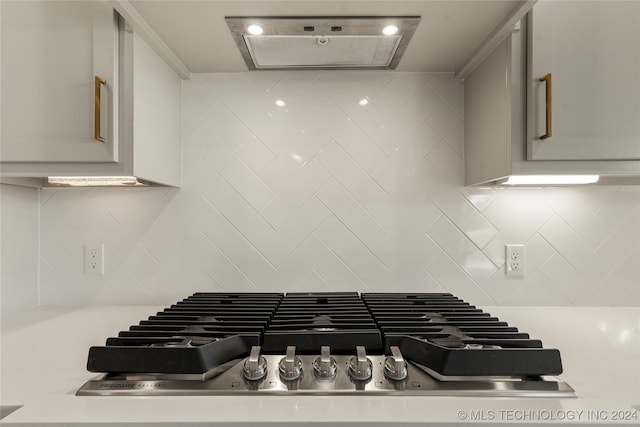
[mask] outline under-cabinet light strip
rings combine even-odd
[[[560,185],[591,184],[599,182],[599,175],[512,175],[502,184],[507,185]]]
[[[48,177],[48,185],[65,186],[136,186],[145,185],[144,183],[139,181],[136,177],[130,176],[57,176],[53,177]]]

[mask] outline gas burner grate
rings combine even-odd
[[[456,376],[528,376],[555,375],[563,373],[559,350],[542,348],[542,341],[531,339],[528,335],[473,306],[448,293],[406,294],[370,294],[361,294],[384,338],[387,352],[390,346],[398,346],[406,358],[445,377]]]
[[[89,371],[113,374],[204,374],[229,362],[247,356],[252,346],[260,346],[264,355],[284,355],[290,345],[298,355],[318,355],[322,346],[329,346],[332,355],[353,355],[357,346],[363,346],[367,354],[376,355],[390,354],[392,346],[397,346],[405,359],[442,377],[491,376],[527,376],[556,375],[563,372],[559,350],[542,348],[542,342],[448,293],[409,294],[393,293],[320,292],[312,293],[197,293],[173,305],[107,340],[105,346],[90,347],[87,366]]]
[[[268,354],[285,352],[287,346],[295,345],[298,354],[317,354],[322,346],[330,346],[333,354],[352,354],[356,346],[364,346],[368,352],[381,352],[383,347],[380,332],[359,295],[355,292],[337,292],[335,293],[287,293],[279,306],[264,335],[263,351]]]
[[[107,339],[105,346],[90,347],[87,367],[89,371],[114,373],[201,374],[229,361],[247,355],[252,345],[260,345],[262,335],[284,294],[270,293],[196,293],[191,296],[140,323],[112,338]]]

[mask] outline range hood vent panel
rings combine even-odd
[[[245,36],[245,42],[257,69],[316,67],[334,67],[338,68],[365,67],[388,67],[391,63],[394,55],[401,40],[401,36],[257,36]]]
[[[226,21],[249,70],[298,69],[395,69],[399,62],[421,18],[414,16],[408,17],[225,17]],[[382,35],[382,29],[389,24],[398,27],[398,33],[390,35]],[[250,25],[258,25],[263,29],[263,34],[253,35],[247,31]]]

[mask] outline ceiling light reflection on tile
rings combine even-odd
[[[623,329],[618,335],[618,342],[621,344],[625,344],[629,342],[631,337],[631,332],[627,329]]]
[[[606,333],[608,330],[608,324],[605,322],[601,322],[598,324],[598,328],[601,332]]]
[[[276,100],[275,103],[277,106],[282,107],[286,106],[286,103],[284,101],[279,99],[280,100]]]
[[[364,97],[366,98],[363,98],[358,102],[360,106],[366,106],[369,102],[368,98]]]
[[[302,163],[303,159],[300,155],[293,153],[292,152],[291,156],[293,159],[300,163]]]

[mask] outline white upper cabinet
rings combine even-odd
[[[525,138],[525,93],[524,86],[525,64],[525,38],[522,31],[517,31],[509,35],[464,81],[464,143],[465,185],[481,184],[502,179],[511,175],[518,166],[518,160],[524,158]]]
[[[118,135],[117,117],[118,95],[118,30],[117,17],[108,2],[90,1],[1,1],[1,85],[2,121],[0,158],[3,163],[18,162],[113,162],[117,160]]]
[[[627,160],[640,159],[640,1],[540,1],[534,6],[529,19],[529,53],[530,67],[528,99],[529,116],[527,144],[527,160]],[[550,83],[539,80],[548,74],[552,75]],[[550,105],[546,106],[548,85],[550,85]],[[550,107],[550,119],[546,116]],[[552,136],[543,138],[548,132]]]
[[[46,185],[42,178],[54,176],[133,176],[153,184],[181,186],[181,133],[182,79],[124,20],[107,1],[0,1],[2,26],[2,128],[0,176],[4,181],[25,185]]]
[[[123,163],[126,173],[159,184],[173,186],[181,186],[182,160],[182,80],[144,40],[128,28],[122,34],[122,94],[120,113]]]
[[[532,73],[527,67],[528,39],[527,21],[523,20],[522,29],[512,32],[465,80],[465,138],[464,145],[465,185],[473,185],[502,182],[505,178],[518,175],[600,175],[600,183],[633,184],[640,182],[640,161],[633,158],[614,158],[612,153],[619,153],[620,149],[607,138],[603,137],[601,146],[606,149],[602,159],[584,159],[584,146],[574,148],[575,153],[565,149],[566,158],[537,160],[533,161],[527,158],[528,144],[531,140],[532,119],[535,115],[531,110],[531,96],[527,96],[527,83]],[[537,139],[532,143],[562,145],[563,141],[556,135],[556,129],[566,129],[576,135],[581,135],[584,141],[594,140],[585,130],[591,129],[578,124],[571,128],[559,124],[560,119],[554,114],[564,105],[555,95],[559,84],[552,73],[552,100],[553,104],[552,137],[544,140]],[[606,113],[612,116],[625,116],[629,111],[619,105],[609,105]],[[628,94],[638,101],[638,87]],[[627,123],[627,129],[640,123],[638,119],[632,123]],[[582,158],[572,158],[570,154],[580,154]],[[540,2],[535,7],[546,6],[546,2]],[[626,154],[634,152],[630,148]],[[544,110],[538,114],[544,115]]]

